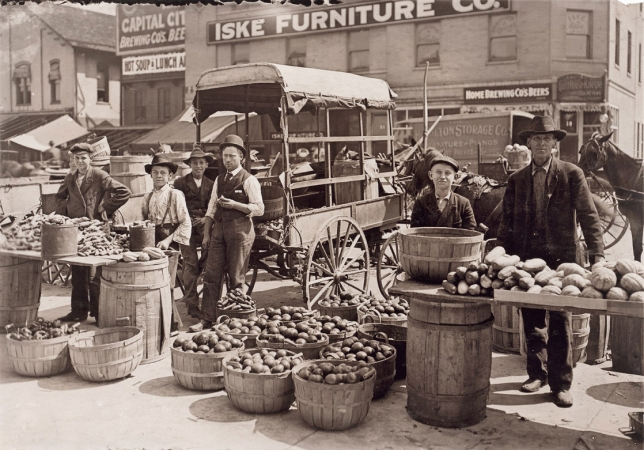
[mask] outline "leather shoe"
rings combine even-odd
[[[87,320],[88,315],[85,311],[85,313],[80,313],[74,312],[72,311],[66,315],[58,318],[58,320],[62,321],[63,322],[82,322],[86,320]]]
[[[209,321],[202,318],[199,322],[193,325],[188,328],[189,332],[198,332],[202,331],[206,328],[208,328],[212,327],[212,322]]]
[[[573,404],[573,398],[571,394],[568,390],[560,390],[562,391],[552,392],[555,397],[554,402],[556,406],[561,407],[571,407]]]
[[[536,379],[534,378],[529,378],[528,380],[523,383],[520,389],[523,392],[530,392],[530,393],[539,391],[541,387],[545,386],[547,384],[547,380]]]

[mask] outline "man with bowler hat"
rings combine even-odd
[[[202,303],[202,321],[191,328],[191,331],[199,331],[204,327],[208,327],[216,318],[216,304],[221,292],[224,273],[228,275],[229,284],[232,290],[240,287],[245,290],[245,279],[251,250],[255,236],[252,217],[264,214],[264,206],[261,195],[261,188],[258,180],[240,165],[247,154],[242,138],[235,135],[228,135],[220,145],[222,160],[227,172],[218,176],[215,181],[204,223],[204,235],[201,249],[208,249],[208,254],[204,278],[204,291]]]
[[[534,116],[528,130],[519,133],[519,138],[532,151],[532,163],[512,174],[509,179],[503,202],[503,218],[497,235],[497,245],[503,246],[508,254],[516,254],[523,260],[538,258],[545,260],[550,268],[556,269],[563,262],[576,262],[577,228],[579,222],[590,254],[595,262],[604,261],[604,248],[600,221],[582,170],[573,164],[552,158],[552,150],[566,135],[565,131],[556,129],[552,118],[545,116]],[[536,392],[548,383],[558,407],[572,407],[573,400],[570,390],[573,377],[571,313],[565,312],[549,311],[549,322],[547,328],[545,319],[546,311],[541,309],[522,308],[524,329],[527,346],[527,364],[528,380],[522,384],[521,390],[525,392]]]
[[[91,220],[98,219],[105,221],[119,208],[127,202],[132,193],[130,189],[112,178],[109,174],[98,168],[91,166],[92,148],[88,143],[77,143],[70,150],[76,169],[69,172],[66,176],[56,195],[56,212],[71,218],[87,217]],[[88,313],[95,318],[98,324],[101,267],[88,267],[72,265],[71,270],[72,282],[71,305],[71,312],[58,319],[64,321],[83,321],[87,319]]]
[[[191,173],[174,180],[174,188],[183,192],[192,224],[192,232],[189,245],[180,244],[183,261],[182,275],[184,290],[184,299],[189,315],[195,318],[201,318],[197,290],[197,282],[199,275],[199,258],[196,250],[203,242],[205,217],[213,188],[213,181],[204,176],[205,170],[214,159],[212,155],[205,153],[196,144],[189,158],[183,161],[192,168]],[[202,254],[208,250],[202,249]]]

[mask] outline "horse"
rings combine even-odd
[[[586,175],[590,175],[597,179],[595,172],[602,169],[618,200],[618,208],[626,217],[630,223],[632,239],[634,260],[640,261],[643,249],[644,211],[644,166],[617,147],[610,139],[613,133],[604,136],[596,131],[587,142],[583,144],[579,152],[580,156],[579,165]]]

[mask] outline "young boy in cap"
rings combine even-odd
[[[437,156],[431,162],[428,174],[434,185],[434,191],[429,192],[421,197],[415,202],[411,218],[411,227],[449,227],[475,230],[477,226],[472,208],[468,199],[451,191],[456,174],[460,169],[458,162],[447,156]]]
[[[205,170],[214,159],[212,155],[205,153],[196,145],[189,158],[183,161],[192,168],[192,172],[174,181],[174,188],[184,193],[190,218],[192,222],[192,230],[189,245],[180,244],[183,261],[182,275],[184,288],[184,299],[189,315],[195,318],[201,318],[198,301],[197,282],[199,275],[199,260],[197,249],[203,241],[205,217],[213,188],[213,181],[204,176]],[[202,254],[208,250],[202,249]]]
[[[228,135],[220,146],[223,162],[227,172],[216,179],[205,219],[202,249],[209,248],[204,279],[204,293],[202,303],[202,311],[203,317],[200,323],[192,327],[190,331],[198,331],[210,325],[215,318],[216,303],[221,292],[224,271],[228,275],[231,288],[245,288],[245,275],[248,268],[250,253],[255,237],[252,216],[261,216],[264,212],[264,206],[261,195],[261,188],[258,180],[240,165],[247,153],[242,139],[235,135]]]
[[[88,143],[80,143],[73,146],[70,151],[77,169],[69,172],[66,176],[55,197],[57,205],[56,212],[72,218],[88,217],[90,219],[101,219],[105,221],[120,207],[127,202],[132,193],[127,187],[111,178],[106,172],[90,165],[92,149]],[[65,321],[83,321],[87,319],[88,313],[98,321],[98,300],[99,302],[101,267],[71,266],[72,283],[71,306],[71,312],[59,319]]]

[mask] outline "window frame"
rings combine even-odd
[[[101,61],[97,61],[96,68],[96,73],[97,87],[96,91],[97,95],[97,103],[109,103],[109,63]],[[102,91],[99,87],[99,73],[104,74],[104,88]],[[101,100],[100,93],[103,92],[103,96]]]
[[[162,86],[157,89],[157,117],[159,122],[164,122],[168,120],[172,119],[172,88],[167,86]],[[163,98],[163,104],[162,101],[162,96]]]
[[[135,89],[134,92],[133,104],[134,116],[134,123],[147,123],[147,107],[146,103],[147,99],[146,91],[143,89]]]
[[[493,63],[514,62],[518,61],[518,34],[516,22],[517,16],[517,12],[505,13],[507,14],[490,15],[488,22],[488,63]],[[492,54],[492,40],[497,39],[511,38],[514,37],[514,57],[506,59],[493,59]],[[492,36],[491,33],[491,29],[492,21],[499,18],[505,16],[513,16],[515,20],[515,34],[511,35],[510,34],[506,35]]]
[[[348,31],[347,40],[347,61],[348,71],[351,73],[362,73],[369,72],[371,67],[370,48],[370,35],[370,29],[363,29],[361,30],[356,30]],[[357,35],[360,33],[367,33],[367,37],[366,42],[367,44],[366,49],[362,48],[352,49],[352,35]],[[355,54],[366,52],[367,56],[367,66],[360,66],[356,68],[352,68],[352,56]]]
[[[618,67],[620,66],[620,50],[621,52],[620,46],[621,24],[620,20],[619,19],[615,19],[615,45],[614,49],[615,53],[615,66]]]
[[[14,65],[14,71],[13,82],[16,89],[16,106],[31,106],[31,99],[32,95],[31,88],[31,64],[26,61],[20,61]],[[22,72],[26,70],[28,76],[18,76],[18,71]],[[26,67],[26,69],[22,71],[21,67]]]
[[[640,42],[638,45],[638,83],[642,84],[642,45]]]
[[[60,73],[60,59],[51,59],[50,62],[50,71],[48,76],[49,80],[50,88],[50,104],[61,104],[61,95],[60,86],[62,77]],[[55,75],[57,71],[58,78],[54,78],[51,74]],[[54,69],[54,65],[58,65],[55,71]]]
[[[627,30],[627,55],[626,68],[627,74],[629,77],[632,73],[632,32],[629,30]]]
[[[440,66],[440,48],[442,33],[442,21],[435,22],[421,23],[416,24],[415,31],[415,67],[425,67],[425,62],[420,63],[419,58],[419,48],[424,45],[438,45],[438,61],[429,63],[430,67],[435,67]],[[426,41],[420,41],[418,31],[421,26],[426,25],[433,25],[437,23],[440,28],[440,35],[437,39],[433,39]]]
[[[588,15],[588,33],[584,35],[580,34],[569,34],[564,27],[565,37],[564,50],[566,59],[577,60],[592,60],[593,50],[592,46],[593,38],[592,40],[593,32],[593,11],[589,10],[567,9],[565,13],[584,13]],[[567,46],[568,40],[568,36],[586,36],[587,41],[586,44],[586,57],[569,56]]]
[[[306,67],[306,59],[308,47],[307,42],[307,37],[291,37],[287,38],[286,47],[286,64],[291,66],[300,67]],[[294,54],[292,50],[292,41],[300,41],[304,43],[304,53],[295,53],[296,56],[291,56]],[[291,58],[296,58],[297,60],[302,62],[302,64],[291,64]]]

